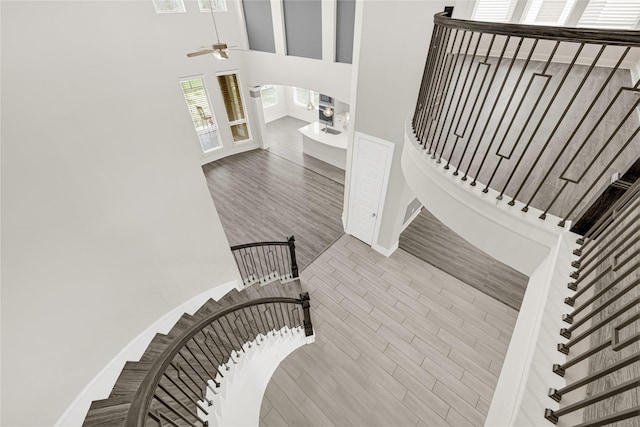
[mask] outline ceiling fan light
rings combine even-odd
[[[227,59],[229,58],[227,53],[226,50],[220,49],[218,50],[214,50],[213,53],[214,57],[221,60]]]

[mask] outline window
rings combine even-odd
[[[545,25],[553,26],[564,25],[575,3],[575,0],[534,0],[530,1],[522,23],[526,24]]]
[[[579,27],[623,29],[634,29],[638,24],[640,17],[640,1],[636,0],[591,0],[584,11],[578,23]]]
[[[235,72],[230,74],[222,74],[217,76],[218,81],[222,95],[228,120],[233,136],[234,142],[238,142],[250,139],[248,123],[246,117],[242,94],[240,88],[238,81],[238,77]]]
[[[211,9],[215,12],[227,12],[226,4],[225,0],[198,0],[199,7],[201,12],[209,12]]]
[[[517,2],[517,0],[477,0],[475,3],[474,9],[472,17],[473,20],[493,22],[510,22]]]
[[[263,108],[266,108],[277,105],[278,101],[277,100],[277,90],[275,86],[271,85],[265,85],[260,89],[262,104]]]
[[[183,0],[152,0],[155,9],[158,14],[167,13],[185,13],[185,8]]]
[[[319,106],[319,93],[311,91],[307,89],[293,87],[293,94],[294,104],[306,107],[309,105],[310,99],[314,106]]]
[[[204,85],[202,77],[185,79],[179,81],[197,134],[202,148],[203,152],[208,152],[220,146],[219,142],[217,128],[215,118],[213,115]]]

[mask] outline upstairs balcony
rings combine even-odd
[[[634,31],[584,29],[489,23],[451,19],[451,9],[435,16],[433,33],[415,111],[406,124],[402,166],[407,183],[426,208],[443,223],[492,257],[531,277],[526,292],[486,425],[566,425],[597,426],[620,422],[629,426],[639,422],[637,363],[640,359],[639,308],[640,261],[638,211],[640,199],[640,32]]]

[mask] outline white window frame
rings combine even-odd
[[[635,30],[640,29],[640,13],[635,16],[635,21],[633,25],[624,27],[620,26],[611,25],[604,22],[604,26],[587,25],[583,22],[581,22],[584,14],[589,8],[591,1],[589,1],[580,15],[577,19],[576,27],[585,28],[599,28],[610,29],[631,30]],[[639,6],[638,0],[636,0],[627,2],[635,6]],[[605,10],[606,10],[606,5],[603,5]],[[609,3],[608,1],[604,3]]]
[[[547,22],[527,22],[527,16],[536,0],[494,0],[496,4],[509,4],[512,9],[512,14],[509,20],[505,21],[492,20],[492,22],[518,23],[532,25],[544,25],[574,27],[611,29],[615,27],[599,26],[601,27],[578,25],[591,0],[573,0],[573,3],[568,10],[564,10],[561,16],[562,19],[555,23]],[[470,6],[462,7],[463,14],[472,20],[476,20],[476,13],[479,0],[474,0]],[[639,18],[634,27],[626,28],[630,30],[640,30],[640,20]]]
[[[200,135],[196,127],[195,123],[193,123],[195,133],[198,138],[199,144],[203,154],[207,154],[219,149],[223,146],[219,130],[219,128],[213,108],[204,79],[204,75],[194,75],[180,78],[178,82],[180,86],[180,89],[184,96],[184,89],[181,84],[186,81],[196,80],[198,79],[202,81],[202,85],[205,99],[208,104],[208,108],[210,112],[213,125],[212,125],[215,129],[217,142],[217,146],[210,149],[206,150],[202,147],[202,143],[200,141]],[[185,102],[189,108],[186,98],[185,97]],[[191,118],[192,116],[191,111],[189,111]]]
[[[565,26],[576,5],[577,0],[564,0],[564,4],[563,9],[557,21],[536,21],[537,16],[545,0],[528,0],[526,6],[525,10],[519,23],[530,25],[555,26]],[[527,21],[529,13],[532,15],[531,20]]]
[[[209,13],[211,11],[210,2],[218,2],[221,4],[221,8],[217,9],[213,7],[213,12],[227,12],[227,9],[226,0],[198,0],[198,4],[200,12],[205,12]]]
[[[157,14],[164,14],[181,13],[185,13],[186,11],[185,7],[184,2],[183,0],[164,0],[167,1],[171,1],[178,5],[180,10],[159,10],[156,6],[156,1],[152,0],[152,3]]]
[[[261,95],[261,100],[263,108],[267,108],[272,107],[278,105],[278,99],[277,86],[273,85],[265,85],[260,88]],[[274,96],[274,100],[273,104],[265,105],[264,100],[264,91],[266,91],[267,90],[273,90]]]
[[[232,122],[230,121],[225,108],[225,115],[227,118],[227,122],[229,125],[229,130],[231,133],[231,126],[246,123],[247,130],[248,134],[248,138],[244,140],[238,141],[233,141],[234,144],[239,144],[246,143],[252,141],[252,135],[251,128],[248,117],[248,111],[246,107],[245,98],[243,92],[243,87],[240,76],[239,70],[231,70],[229,71],[224,71],[216,73],[216,77],[234,74],[236,75],[236,80],[238,84],[240,99],[244,114],[244,119],[236,120]],[[218,89],[220,94],[220,98],[224,106],[224,97],[220,88],[219,81],[218,84]]]
[[[315,107],[318,107],[319,103],[319,93],[308,89],[302,88],[292,87],[293,91],[293,101],[295,105],[301,106],[307,108],[309,101],[313,102]],[[302,103],[298,100],[297,93],[298,88],[300,90],[307,91],[307,101],[304,103]]]

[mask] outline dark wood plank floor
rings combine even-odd
[[[469,243],[439,221],[428,211],[428,210],[424,209],[401,235],[399,246],[402,249],[448,273],[460,280],[519,311],[528,281],[528,277],[489,256]]]
[[[203,166],[207,182],[230,245],[262,241],[284,241],[289,235],[295,235],[299,268],[304,268],[344,233],[341,220],[344,186],[332,180],[264,150],[260,149],[228,157]]]

